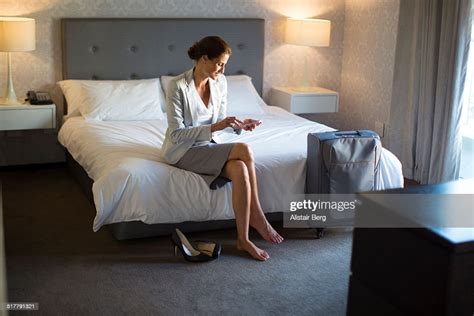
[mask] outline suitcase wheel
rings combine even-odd
[[[324,234],[324,229],[322,228],[317,228],[316,231],[316,239],[320,239],[323,238]]]

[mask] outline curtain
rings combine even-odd
[[[399,25],[395,61],[389,129],[387,135],[389,147],[402,161],[404,176],[424,184],[444,182],[457,179],[459,175],[462,139],[460,133],[463,94],[471,32],[471,0],[400,0]]]

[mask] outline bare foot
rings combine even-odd
[[[253,224],[252,222],[251,226],[256,229],[261,236],[266,240],[273,243],[278,244],[282,242],[284,240],[282,236],[270,225],[266,219],[259,224]]]
[[[266,251],[259,248],[254,244],[250,241],[242,241],[238,240],[237,243],[237,249],[245,251],[251,255],[254,258],[261,261],[265,261],[270,258],[270,257]]]

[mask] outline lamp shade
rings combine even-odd
[[[286,42],[290,44],[307,46],[326,47],[330,46],[330,31],[331,23],[329,20],[315,19],[295,19],[291,18],[287,20],[286,31]]]
[[[0,17],[0,52],[18,52],[35,50],[35,20],[30,18],[14,17]]]

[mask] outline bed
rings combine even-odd
[[[63,50],[63,79],[112,80],[158,78],[181,73],[192,66],[185,54],[187,48],[196,40],[206,35],[215,34],[225,38],[233,48],[232,58],[226,69],[229,85],[229,114],[260,119],[264,123],[254,131],[238,135],[229,132],[222,135],[228,142],[247,142],[254,152],[261,204],[270,220],[280,219],[285,208],[286,195],[305,193],[306,139],[308,133],[332,130],[330,127],[303,119],[277,107],[269,106],[261,99],[264,49],[264,21],[260,19],[62,19]],[[200,176],[163,163],[160,153],[167,125],[166,118],[150,120],[95,121],[68,114],[57,138],[67,150],[68,165],[94,204],[97,212],[93,224],[94,232],[106,225],[110,227],[118,240],[169,234],[176,226],[187,232],[234,226],[231,203],[231,183],[218,190],[209,190]],[[382,153],[380,189],[401,187],[403,183],[400,161],[385,148]],[[242,96],[256,100],[249,113],[242,112],[249,104],[243,105]],[[241,86],[242,77],[253,84]]]

